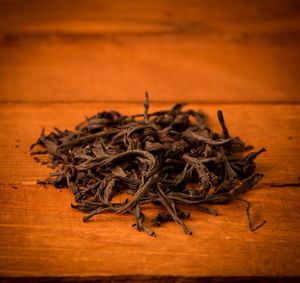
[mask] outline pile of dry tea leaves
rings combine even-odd
[[[238,137],[232,137],[225,124],[222,112],[218,110],[218,117],[222,130],[221,134],[215,133],[208,127],[206,115],[199,111],[191,110],[183,110],[184,104],[177,104],[169,110],[164,110],[148,114],[149,103],[147,93],[144,114],[125,116],[115,111],[99,113],[87,119],[76,127],[74,131],[56,129],[47,136],[43,130],[39,139],[31,147],[31,153],[37,161],[42,161],[38,155],[49,155],[51,165],[59,170],[49,175],[51,176],[40,184],[52,184],[58,188],[68,187],[75,197],[76,204],[72,204],[72,207],[88,214],[82,220],[87,221],[95,215],[108,212],[133,214],[135,219],[134,227],[139,231],[143,231],[154,237],[155,232],[143,224],[145,217],[142,211],[143,205],[151,203],[162,206],[166,212],[157,214],[151,221],[154,227],[169,221],[174,221],[181,225],[186,234],[192,233],[183,220],[191,215],[181,207],[193,206],[208,214],[217,215],[216,210],[206,206],[206,204],[225,204],[235,200],[240,200],[246,204],[246,212],[249,228],[252,232],[262,226],[265,222],[254,227],[249,212],[251,204],[240,196],[248,191],[261,179],[263,175],[255,172],[256,167],[253,160],[266,149],[262,149],[246,154],[253,147],[245,145]],[[122,193],[126,193],[133,196],[121,203],[112,202],[113,197]]]

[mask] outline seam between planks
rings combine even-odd
[[[40,101],[37,100],[33,101],[0,101],[0,106],[10,104],[15,104],[13,105],[19,104],[23,105],[30,104],[46,104],[44,105],[65,104],[71,105],[76,104],[92,104],[96,103],[103,104],[122,104],[139,105],[144,102],[143,100],[131,101],[119,101],[107,100],[103,101],[99,100],[74,100],[70,101],[66,100],[41,101]],[[189,100],[188,102],[189,104],[216,105],[222,104],[227,105],[272,105],[299,105],[300,101],[205,101]],[[171,101],[163,100],[152,100],[150,104],[169,104],[181,102],[186,102],[183,100],[169,100]]]

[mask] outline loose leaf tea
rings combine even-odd
[[[48,179],[38,183],[51,184],[58,188],[68,187],[75,197],[76,204],[70,206],[87,214],[82,220],[86,222],[97,214],[110,212],[120,214],[133,214],[135,221],[134,228],[155,237],[155,232],[144,225],[145,216],[142,211],[143,205],[151,203],[164,208],[164,212],[159,213],[151,220],[152,226],[159,226],[166,222],[176,221],[188,235],[192,233],[184,220],[190,217],[190,213],[182,208],[192,206],[205,213],[217,216],[217,211],[207,206],[209,204],[226,204],[234,200],[239,200],[246,204],[246,213],[250,232],[254,231],[266,222],[254,226],[250,216],[250,203],[240,197],[261,180],[263,175],[255,172],[256,166],[253,160],[266,149],[244,154],[253,148],[245,145],[238,137],[232,137],[227,128],[222,112],[218,110],[218,118],[223,134],[216,133],[208,127],[206,115],[200,111],[192,110],[183,110],[184,104],[176,104],[169,110],[148,113],[149,107],[148,93],[146,96],[143,114],[127,116],[115,111],[105,111],[88,118],[77,126],[74,131],[56,129],[46,136],[44,129],[36,143],[31,146],[31,152],[37,162],[47,163],[37,156],[46,155],[50,157],[50,165],[58,170],[50,175]],[[115,203],[112,198],[124,193],[131,196],[123,202]]]

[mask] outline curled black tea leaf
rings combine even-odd
[[[30,148],[35,160],[58,169],[46,180],[37,182],[44,185],[51,184],[58,188],[68,187],[75,197],[76,204],[70,205],[75,209],[88,214],[83,218],[84,222],[101,213],[133,214],[135,219],[134,228],[155,237],[155,232],[144,226],[145,215],[142,211],[142,206],[151,203],[165,209],[151,220],[152,226],[159,226],[166,222],[174,221],[180,225],[186,234],[193,234],[183,220],[190,218],[190,213],[180,208],[192,206],[205,213],[216,216],[218,211],[204,205],[215,204],[224,204],[237,200],[244,202],[250,231],[256,230],[265,223],[254,226],[250,214],[251,204],[240,197],[255,186],[263,175],[256,172],[255,158],[265,150],[264,148],[244,156],[244,152],[249,151],[253,147],[245,145],[238,137],[233,137],[229,132],[222,112],[218,111],[218,118],[223,134],[216,133],[208,127],[206,115],[200,111],[182,109],[187,104],[181,103],[175,104],[171,109],[149,113],[149,98],[146,92],[144,113],[130,116],[122,115],[116,111],[104,111],[87,118],[72,131],[56,129],[46,136],[44,128],[39,138]],[[115,197],[125,193],[130,196],[123,202],[114,202]],[[41,155],[48,155],[49,161],[40,160]]]

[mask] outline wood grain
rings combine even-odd
[[[143,233],[138,233],[131,226],[133,220],[131,216],[105,214],[97,217],[89,223],[82,223],[82,214],[70,209],[69,204],[73,198],[68,191],[59,192],[55,189],[24,185],[17,189],[1,185],[1,228],[0,241],[5,244],[0,246],[0,269],[2,275],[35,276],[53,276],[62,275],[66,276],[121,275],[129,275],[222,276],[299,275],[299,225],[295,225],[300,221],[298,212],[300,200],[298,191],[293,189],[272,189],[260,187],[247,194],[247,199],[254,204],[253,212],[255,221],[267,220],[265,227],[253,233],[248,231],[242,203],[235,203],[219,208],[220,216],[214,217],[192,210],[192,218],[186,222],[194,232],[192,236],[186,236],[178,225],[171,223],[157,229],[158,237],[152,238]],[[147,216],[154,216],[156,209],[151,206],[144,210]]]
[[[300,84],[298,78],[300,62],[299,56],[300,36],[299,3],[294,1],[255,1],[250,6],[247,2],[237,1],[226,1],[221,4],[217,1],[145,1],[83,1],[37,1],[23,2],[1,0],[0,8],[0,101],[124,101],[143,101],[144,90],[150,90],[152,101],[181,101],[183,97],[189,101],[200,102],[274,102],[299,101]]]
[[[0,0],[0,253],[0,282],[86,282],[200,282],[224,282],[274,280],[280,282],[297,281],[300,276],[299,184],[300,180],[300,108],[299,103],[300,79],[300,12],[299,1],[255,0],[251,2],[234,0],[218,1],[175,0],[147,1],[120,1],[66,0],[38,1]],[[145,89],[150,93],[151,111],[170,107],[174,101],[188,101],[191,108],[201,109],[208,114],[211,128],[220,130],[216,117],[217,110],[222,109],[232,135],[237,135],[257,148],[266,147],[267,151],[257,159],[258,171],[265,175],[262,181],[244,197],[253,203],[252,212],[255,224],[267,219],[267,225],[253,233],[248,232],[243,203],[235,202],[229,205],[217,207],[220,215],[214,218],[191,208],[192,216],[187,223],[193,231],[193,236],[186,236],[178,225],[170,223],[156,229],[158,237],[152,238],[131,228],[132,216],[103,214],[86,223],[82,222],[82,214],[69,208],[74,196],[67,190],[58,191],[52,187],[43,188],[36,185],[36,180],[45,178],[51,170],[35,162],[29,154],[29,147],[38,137],[43,126],[48,133],[53,127],[73,129],[84,117],[103,110],[117,110],[126,114],[142,112]],[[145,215],[151,217],[157,212],[157,208],[151,205],[144,208]]]
[[[208,113],[213,129],[219,128],[215,116],[217,109],[223,109],[230,130],[253,145],[266,146],[268,151],[258,159],[258,170],[265,174],[264,180],[251,192],[245,197],[254,204],[253,213],[254,221],[259,222],[266,218],[267,225],[253,234],[248,231],[243,204],[237,202],[225,207],[218,207],[221,216],[214,218],[191,208],[192,218],[186,222],[193,231],[193,237],[186,236],[177,224],[171,223],[157,229],[158,237],[154,239],[141,233],[136,232],[131,226],[133,220],[131,216],[105,214],[97,217],[89,223],[82,223],[82,214],[71,209],[69,204],[74,200],[72,194],[66,190],[58,191],[51,187],[44,188],[34,185],[37,179],[41,179],[47,176],[49,169],[34,162],[28,151],[29,146],[38,136],[42,127],[50,130],[55,126],[62,128],[71,128],[82,120],[84,115],[88,116],[105,109],[116,109],[127,114],[142,112],[142,105],[134,103],[94,104],[17,104],[13,103],[1,105],[0,127],[4,130],[0,142],[0,155],[2,162],[0,168],[1,183],[0,188],[0,232],[0,275],[5,276],[130,276],[138,275],[149,276],[195,276],[199,277],[238,276],[299,276],[299,227],[299,197],[298,188],[271,188],[269,183],[299,183],[299,145],[297,141],[299,137],[299,105],[293,105],[207,105],[191,104],[191,108],[200,108]],[[172,106],[170,104],[151,103],[152,111]],[[151,218],[158,209],[152,206],[147,206],[144,213]]]
[[[128,104],[114,103],[86,104],[50,104],[8,104],[0,105],[0,126],[3,134],[0,138],[0,152],[1,160],[7,161],[0,163],[0,183],[11,183],[34,184],[36,180],[47,176],[49,169],[34,162],[29,154],[29,146],[37,140],[43,127],[49,132],[55,127],[63,129],[74,129],[75,125],[83,121],[84,117],[93,115],[99,111],[116,109],[125,114],[141,113],[143,109],[143,104],[132,103]],[[244,141],[258,148],[264,147],[268,150],[258,158],[258,169],[264,173],[265,177],[262,182],[266,184],[275,183],[299,183],[300,165],[298,161],[300,157],[299,136],[299,127],[300,121],[299,117],[300,105],[242,105],[236,104],[226,105],[222,104],[216,105],[190,104],[189,108],[201,109],[209,115],[210,125],[216,130],[220,131],[216,116],[217,109],[222,109],[232,135],[240,136]],[[154,111],[169,108],[173,105],[171,104],[152,103],[149,110]]]

